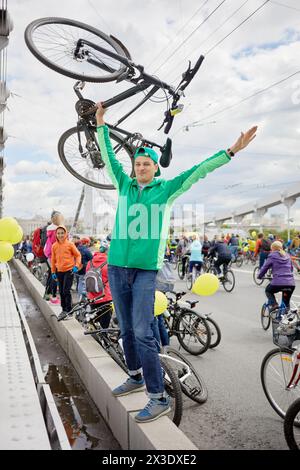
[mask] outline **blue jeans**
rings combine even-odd
[[[168,331],[164,323],[163,314],[162,314],[155,317],[153,327],[154,335],[157,342],[158,351],[160,351],[160,346],[164,347],[169,345],[170,341]]]
[[[153,331],[154,313],[155,287],[156,277],[157,271],[120,267],[109,265],[108,270],[109,283],[116,313],[119,323],[126,361],[129,371],[129,375],[134,376],[143,371],[145,382],[149,398],[160,398],[165,396],[162,371],[159,358]]]
[[[263,265],[269,254],[269,252],[263,252],[261,251],[259,255],[259,268],[260,270]]]

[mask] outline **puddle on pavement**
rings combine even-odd
[[[95,405],[80,379],[76,371],[58,343],[49,326],[18,276],[14,269],[12,269],[13,277],[13,281],[18,293],[19,300],[33,337],[37,350],[46,381],[50,386],[59,413],[65,428],[71,446],[73,450],[107,450],[120,449],[120,447]]]
[[[111,436],[107,436],[107,430],[100,431],[99,423],[99,414],[93,410],[87,402],[86,393],[68,365],[64,365],[44,364],[43,369],[47,383],[50,385],[58,410],[63,422],[68,438],[73,450],[113,448],[120,448],[117,446],[112,447]]]

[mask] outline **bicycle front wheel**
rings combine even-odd
[[[124,51],[118,43],[101,31],[89,25],[76,21],[64,18],[49,17],[36,20],[29,24],[25,31],[25,41],[28,48],[37,59],[45,65],[55,71],[74,79],[92,82],[105,82],[117,80],[128,68],[117,59],[110,56],[110,52],[126,57]],[[80,44],[79,40],[87,41],[91,44],[84,43]],[[105,49],[101,51],[96,49],[98,47]]]
[[[168,361],[173,370],[175,370],[181,385],[182,392],[189,398],[194,401],[200,404],[205,403],[208,397],[208,391],[204,380],[191,363],[185,356],[178,351],[170,347],[167,347],[167,355],[175,359],[177,359],[181,362],[176,362],[172,360]],[[191,373],[185,378],[183,377],[187,375],[188,371]]]
[[[260,279],[257,277],[260,270],[259,266],[258,266],[254,268],[253,275],[253,279],[255,284],[259,286],[263,283],[264,279]]]
[[[243,257],[242,255],[238,255],[236,259],[236,265],[237,267],[241,267],[243,263]]]
[[[287,410],[284,422],[284,432],[286,441],[288,445],[291,450],[300,450],[300,432],[299,427],[295,426],[295,422],[300,422],[300,398],[299,398],[293,402]]]
[[[211,349],[217,347],[219,344],[221,340],[221,332],[220,328],[216,322],[212,319],[208,317],[205,319],[209,326],[211,335],[211,340],[209,348]]]
[[[199,315],[198,313],[188,309],[184,309],[180,314],[176,323],[175,329],[178,340],[181,346],[188,352],[193,355],[200,355],[207,351],[209,347],[211,340],[211,336],[210,329],[206,320]]]
[[[270,318],[268,307],[265,305],[267,304],[263,304],[261,311],[261,321],[262,327],[265,331],[268,330],[269,327],[271,322],[271,316]]]
[[[65,132],[60,138],[58,144],[58,153],[61,160],[66,169],[75,177],[87,185],[100,189],[111,190],[115,189],[108,174],[102,159],[97,139],[96,129],[88,128],[81,128],[73,127]],[[133,152],[130,146],[124,143],[117,133],[110,129],[110,137],[114,151],[118,160],[122,165],[124,172],[132,177],[134,175],[133,162]]]
[[[160,357],[160,360],[163,371],[164,381],[164,386],[166,391],[170,397],[170,404],[171,410],[168,414],[169,418],[173,421],[176,426],[179,426],[182,417],[183,405],[182,395],[180,382],[175,371],[167,362],[164,358]]]
[[[293,370],[293,351],[286,348],[278,349],[278,348],[270,351],[263,359],[261,367],[261,380],[263,389],[267,399],[274,410],[280,417],[284,418],[289,407],[296,399],[300,397],[300,390],[299,385],[292,388],[287,388],[292,376]],[[300,427],[300,420],[297,419],[294,424]]]
[[[235,285],[235,277],[233,271],[229,270],[227,270],[226,274],[223,279],[222,282],[224,288],[226,292],[230,292],[234,289]]]

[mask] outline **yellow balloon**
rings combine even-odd
[[[0,220],[0,241],[10,241],[11,237],[13,237],[14,233],[18,226],[18,223],[14,218],[10,217],[5,217],[1,219]]]
[[[9,243],[5,241],[0,241],[0,262],[6,262],[10,260],[14,255],[14,251],[13,246]]]
[[[16,225],[18,226],[13,230],[11,235],[9,239],[7,241],[13,244],[17,244],[21,242],[23,237],[23,231],[21,226],[20,225]]]
[[[208,296],[212,295],[218,290],[219,286],[219,279],[213,274],[209,273],[205,273],[198,277],[195,282],[192,288],[192,292],[198,295],[204,296]]]
[[[251,234],[253,238],[256,237],[257,234],[256,231],[252,231]]]
[[[159,291],[156,291],[155,294],[154,313],[155,316],[157,316],[161,314],[167,309],[168,305],[168,300],[164,293]]]
[[[248,252],[249,251],[249,247],[247,246],[246,245],[243,249],[244,252]]]

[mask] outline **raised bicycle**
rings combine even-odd
[[[109,125],[114,150],[124,169],[129,175],[133,176],[133,157],[136,147],[143,145],[156,146],[163,152],[159,162],[162,167],[168,167],[172,158],[171,149],[171,142],[169,138],[164,146],[160,146],[143,138],[139,133],[131,133],[120,129],[119,125],[141,106],[153,97],[158,90],[163,90],[167,104],[163,123],[159,129],[165,126],[164,130],[166,134],[170,131],[175,115],[183,110],[183,106],[179,102],[185,90],[198,71],[204,59],[202,54],[192,69],[190,62],[188,68],[182,75],[182,79],[176,88],[145,72],[143,66],[133,62],[130,53],[120,40],[84,23],[64,18],[48,18],[36,19],[28,25],[25,31],[25,41],[32,54],[45,65],[57,72],[80,81],[75,85],[74,89],[79,99],[75,106],[78,116],[77,125],[64,133],[59,140],[58,151],[63,164],[75,177],[92,186],[103,189],[114,189],[108,178],[97,140],[94,114],[96,110],[95,103],[90,100],[85,100],[80,93],[86,81],[94,82],[125,81],[130,82],[134,86],[103,102],[102,106],[106,108],[123,101],[139,93],[143,93],[148,89],[142,100],[113,125]]]

